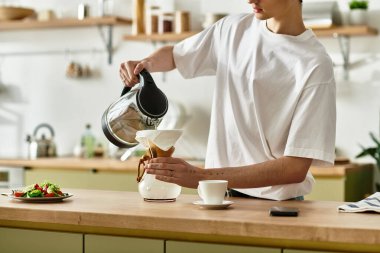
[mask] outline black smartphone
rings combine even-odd
[[[269,212],[271,216],[288,216],[293,217],[298,216],[299,210],[298,208],[285,207],[275,206],[270,208]]]

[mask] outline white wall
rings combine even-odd
[[[130,32],[130,27],[117,27],[114,32],[115,52],[112,65],[107,65],[107,55],[103,53],[82,54],[76,55],[71,54],[0,57],[1,79],[5,84],[20,88],[24,102],[6,103],[0,100],[0,157],[26,155],[25,135],[31,133],[36,125],[42,122],[49,122],[56,131],[56,141],[60,155],[70,154],[74,146],[78,141],[86,123],[91,123],[97,136],[104,139],[100,125],[101,115],[108,105],[117,98],[122,88],[118,73],[119,64],[125,59],[140,59],[153,51],[156,47],[149,43],[122,41],[121,36]],[[380,49],[379,36],[352,38],[352,61],[356,62],[369,57],[374,60],[352,70],[349,81],[342,80],[341,68],[336,66],[338,115],[337,130],[337,148],[342,154],[352,158],[360,151],[358,143],[366,145],[371,143],[368,134],[369,130],[379,133],[380,90],[380,64],[379,53]],[[164,83],[161,74],[154,74],[154,78],[170,99],[183,103],[191,117],[185,128],[185,134],[177,148],[178,152],[183,155],[204,158],[207,139],[210,107],[215,78],[209,77],[186,80],[182,79],[177,70],[166,74],[166,79]],[[66,50],[102,48],[103,44],[96,28],[76,28],[2,32],[0,34],[0,52],[37,51],[54,49]],[[176,0],[176,8],[192,10],[192,27],[199,30],[203,17],[202,13],[214,10],[214,12],[251,10],[244,0],[233,0],[233,7],[230,0],[206,0]],[[39,9],[64,9],[59,15],[68,16],[75,16],[77,3],[84,2],[79,0],[63,1],[55,0],[9,1],[5,3],[14,3]],[[99,71],[99,76],[86,80],[73,80],[65,77],[65,70],[71,59],[86,64]],[[337,40],[330,38],[320,39],[337,64],[341,62]],[[370,24],[380,30],[380,1],[372,0],[370,7]],[[115,14],[131,17],[131,1],[115,0]],[[91,10],[95,11],[97,1],[87,1],[91,6]],[[340,1],[340,5],[345,10],[345,1]]]

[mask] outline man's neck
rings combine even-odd
[[[281,22],[273,18],[266,20],[266,22],[267,28],[272,32],[274,33],[281,34],[296,36],[302,34],[306,29],[303,22],[291,22],[287,23]]]
[[[293,7],[293,8],[289,8],[282,16],[278,17],[273,17],[267,20],[266,23],[268,29],[274,33],[290,35],[295,36],[302,34],[306,29],[304,23],[303,24],[302,11],[301,7]],[[296,12],[294,8],[299,8]]]

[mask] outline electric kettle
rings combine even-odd
[[[102,128],[105,135],[110,142],[121,148],[130,148],[135,146],[139,143],[136,139],[136,132],[142,130],[152,130],[157,128],[168,109],[168,101],[166,96],[156,85],[152,77],[148,71],[144,69],[140,72],[139,77],[140,83],[132,88],[130,87],[124,87],[120,98],[109,106],[104,113],[102,117]]]

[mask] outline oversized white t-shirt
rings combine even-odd
[[[205,165],[208,168],[235,167],[259,163],[285,156],[313,158],[313,165],[332,165],[334,161],[336,118],[336,103],[335,84],[332,61],[311,30],[307,30],[298,36],[292,36],[272,33],[266,26],[266,21],[257,20],[253,14],[230,15],[219,21],[211,27],[175,45],[173,53],[176,66],[184,78],[190,78],[207,75],[216,75],[216,86],[213,98],[210,128]],[[282,200],[305,195],[311,192],[314,179],[309,171],[305,180],[300,183],[248,189],[234,189],[243,193],[257,197],[278,200]]]

